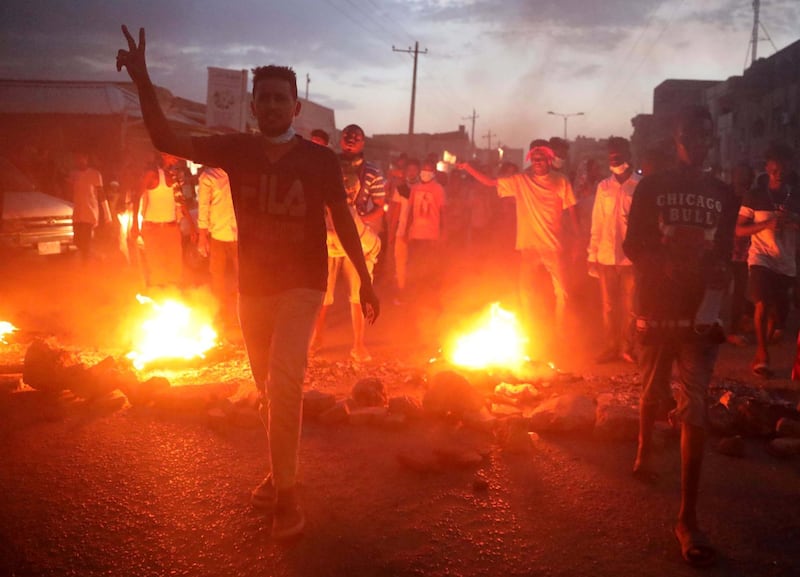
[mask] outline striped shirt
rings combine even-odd
[[[352,160],[340,156],[342,171],[346,178],[348,174],[357,174],[360,182],[360,186],[354,197],[347,198],[349,202],[354,205],[359,215],[368,215],[373,213],[377,210],[382,210],[386,194],[385,187],[385,180],[380,168],[373,164],[364,160],[362,155]]]

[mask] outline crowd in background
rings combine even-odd
[[[75,150],[69,163],[58,162],[44,151],[23,145],[9,160],[39,188],[75,203],[75,244],[83,262],[120,259],[139,267],[146,287],[170,285],[181,287],[209,284],[225,312],[221,316],[228,325],[235,324],[236,226],[224,173],[156,154],[149,165],[137,168],[131,165],[99,172],[97,158],[86,149]],[[466,263],[478,270],[487,261],[508,259],[512,266],[519,266],[514,251],[518,217],[513,196],[500,196],[495,184],[471,178],[465,165],[444,164],[438,152],[419,159],[400,152],[385,167],[364,159],[365,133],[358,127],[359,138],[355,148],[348,144],[346,128],[339,143],[330,143],[322,130],[310,139],[340,149],[346,187],[353,196],[354,215],[374,238],[365,255],[389,303],[410,308],[441,307],[441,284]],[[570,156],[569,143],[556,136],[542,141],[553,153],[549,169],[565,176],[574,197],[559,228],[564,290],[569,295],[571,316],[604,329],[605,344],[598,344],[597,362],[635,358],[630,338],[621,332],[619,318],[633,318],[633,275],[621,254],[599,263],[592,245],[592,223],[603,216],[595,199],[599,192],[609,205],[608,178],[615,179],[615,164],[631,168],[626,176],[628,204],[640,177],[672,166],[674,159],[654,151],[643,154],[635,166],[626,139],[609,137],[609,158]],[[730,344],[743,345],[755,340],[760,348],[752,367],[760,374],[770,374],[767,344],[784,338],[786,319],[797,298],[794,244],[783,238],[793,229],[800,202],[793,152],[778,143],[767,152],[763,166],[736,165],[730,183],[740,198],[751,198],[758,190],[767,191],[766,206],[749,207],[749,219],[773,209],[784,213],[776,232],[740,225],[733,257],[731,286],[723,313]],[[546,317],[558,295],[538,261],[534,271],[538,315]],[[494,180],[525,173],[527,169],[506,161],[488,165],[470,161],[469,166]],[[328,245],[333,261],[324,311],[332,304],[339,270],[347,260],[333,239]],[[354,325],[356,358],[369,358],[362,329]],[[326,312],[322,312],[314,348],[321,347]],[[762,262],[770,250],[781,253],[781,262]],[[353,309],[357,303],[358,288],[350,285],[348,297]],[[352,159],[366,163],[367,171],[353,169]],[[510,272],[499,282],[516,283],[518,278]],[[758,276],[764,269],[779,276],[765,280]],[[141,219],[125,218],[137,210]],[[342,277],[354,278],[346,266]],[[755,265],[756,281],[750,279]]]

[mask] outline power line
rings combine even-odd
[[[439,91],[445,102],[446,107],[452,111],[454,115],[458,116],[461,114],[451,107],[450,108],[450,103],[456,100],[460,101],[456,106],[468,106],[472,103],[465,99],[458,93],[453,93],[451,88],[446,88],[442,82],[447,80],[440,72],[441,69],[438,69],[434,72],[429,71],[425,78],[431,81]],[[451,87],[456,84],[452,82],[447,82],[447,86]],[[436,60],[435,55],[432,55],[432,60],[435,64]]]
[[[364,10],[362,6],[357,5],[353,0],[344,0],[349,6],[355,9],[360,17],[356,17],[342,4],[335,3],[331,0],[326,0],[327,4],[342,16],[374,38],[382,42],[386,41],[386,35],[377,33],[378,28],[392,35],[396,34],[396,30],[391,30],[368,10]],[[424,78],[432,80],[433,88],[438,94],[440,100],[439,105],[443,108],[449,110],[456,119],[461,115],[450,106],[453,96],[445,93],[441,86],[439,76],[426,76]],[[367,0],[372,6],[379,10],[377,4],[372,0]],[[395,21],[404,33],[410,35],[404,27]],[[412,94],[412,99],[415,99],[415,88]],[[416,83],[416,73],[413,81]],[[412,107],[416,106],[413,101]],[[412,125],[413,119],[409,120]],[[374,24],[374,27],[367,24]],[[427,50],[420,53],[427,53]],[[389,20],[393,20],[390,16]]]
[[[425,93],[436,101],[439,109],[446,110],[455,118],[458,118],[462,115],[451,105],[454,99],[452,94],[448,95],[442,87],[438,75],[429,71],[420,74],[420,79],[426,82],[426,86],[432,90]],[[466,104],[468,102],[462,101]]]
[[[491,150],[492,148],[491,144],[492,140],[492,138],[497,136],[497,134],[496,133],[492,133],[489,129],[486,134],[482,136],[482,139],[488,140],[487,145],[487,150]]]
[[[686,0],[681,0],[670,18],[666,22],[664,26],[662,27],[654,41],[649,45],[648,49],[633,72],[629,77],[629,79],[636,75],[647,60],[655,46],[656,46],[665,33],[673,23],[679,11]]]
[[[651,12],[645,25],[640,31],[635,40],[630,47],[622,60],[623,62],[627,62],[632,55],[639,44],[652,25],[656,15],[659,11],[665,0],[661,0],[656,8]],[[611,75],[611,77],[600,93],[593,107],[589,109],[589,114],[596,111],[597,108],[603,104],[606,95],[612,88],[617,79],[615,69]]]
[[[431,82],[431,86],[440,99],[439,102],[440,107],[447,110],[455,117],[459,117],[461,113],[456,110],[452,105],[453,98],[446,93],[439,82],[437,82],[435,75],[427,74],[422,76],[423,79]]]
[[[396,31],[386,27],[383,21],[376,17],[374,13],[370,10],[364,10],[363,7],[358,5],[352,0],[343,0],[348,4],[353,7],[358,15],[367,19],[378,28],[382,29],[386,33],[390,36],[394,35]],[[380,36],[381,40],[385,40],[385,37]]]
[[[630,80],[636,76],[641,68],[647,60],[655,47],[659,42],[665,33],[673,23],[680,9],[686,0],[681,0],[679,4],[676,7],[671,16],[665,23],[654,40],[648,47],[645,53],[637,65],[627,77],[612,96],[612,101],[617,96],[623,92]]]
[[[331,0],[326,0],[327,3],[348,20],[366,32],[375,39],[384,40],[383,36],[379,36],[374,29],[369,27],[361,20],[352,16],[349,12],[345,11],[341,6],[336,4]]]
[[[768,40],[772,47],[774,52],[778,52],[778,50],[770,35],[762,21],[760,21],[760,26],[762,30],[766,36],[767,41]]]
[[[390,22],[393,22],[401,31],[404,34],[410,39],[413,40],[414,36],[398,21],[391,17],[388,11],[388,9],[384,11],[372,0],[366,0],[368,4],[375,8],[376,12],[382,12]]]
[[[373,38],[385,41],[385,36],[377,33],[375,28],[371,28],[364,23],[364,21],[353,16],[350,12],[345,10],[343,6],[336,4],[331,0],[325,1],[342,16],[372,36]],[[359,15],[365,12],[350,0],[344,0],[359,11]],[[448,98],[442,94],[444,107],[449,108],[447,105]],[[415,87],[411,98],[415,100]],[[378,26],[386,30],[383,24],[378,23]],[[416,72],[414,78],[414,86],[416,83]],[[413,124],[413,117],[410,121],[410,124]],[[416,105],[412,101],[412,108]],[[459,115],[451,110],[455,116]],[[420,53],[427,53],[427,48],[425,51]],[[402,50],[399,52],[407,52]],[[416,65],[416,57],[415,59],[415,67]]]

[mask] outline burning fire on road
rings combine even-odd
[[[18,330],[13,324],[7,321],[0,321],[0,343],[4,344],[8,344],[6,337],[12,333]]]
[[[526,351],[529,342],[515,314],[502,308],[497,301],[465,332],[454,337],[451,345],[445,347],[445,356],[451,364],[474,370],[482,370],[494,368],[519,369],[530,361]]]
[[[155,363],[173,360],[188,360],[205,357],[206,353],[217,345],[218,336],[212,325],[211,314],[199,308],[192,308],[175,299],[168,299],[158,302],[146,296],[136,295],[137,301],[147,309],[145,317],[133,335],[133,350],[126,355],[136,369],[142,370]]]
[[[542,343],[532,339],[536,331],[527,332],[514,312],[504,309],[499,302],[494,302],[470,322],[457,329],[441,349],[441,358],[434,357],[429,360],[430,370],[437,372],[454,370],[466,377],[473,386],[491,385],[495,394],[502,393],[504,388],[515,387],[515,383],[529,387],[527,383],[546,382],[569,382],[573,375],[562,372],[554,363],[535,358],[544,354]]]

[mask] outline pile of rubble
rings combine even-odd
[[[479,371],[458,370],[443,363],[433,363],[424,372],[395,365],[356,367],[352,363],[312,364],[308,374],[310,387],[304,394],[304,419],[327,426],[349,425],[397,428],[425,420],[447,419],[461,427],[486,434],[508,452],[528,451],[541,435],[582,435],[604,440],[634,441],[638,433],[638,383],[632,378],[594,383],[543,365],[530,368],[523,377]],[[128,407],[153,409],[164,414],[200,416],[215,429],[261,426],[257,398],[242,359],[236,362],[241,378],[212,384],[173,386],[163,375],[141,380],[129,362],[109,356],[91,366],[79,360],[74,354],[38,339],[30,345],[25,355],[22,378],[29,387],[48,395],[62,395],[69,390],[71,402],[79,402],[113,411]],[[711,429],[721,437],[717,448],[727,455],[742,456],[745,438],[763,438],[770,454],[782,457],[800,454],[800,417],[797,392],[767,390],[738,383],[716,383],[709,392],[709,418]],[[340,387],[345,377],[353,377],[366,371],[374,376],[358,379],[345,397]],[[390,396],[385,382],[402,380],[406,394]],[[439,455],[442,460],[475,461],[476,455]]]
[[[709,394],[709,403],[708,416],[710,428],[722,438],[717,446],[719,452],[737,457],[744,456],[744,437],[768,439],[766,450],[775,457],[786,457],[800,454],[800,404],[797,392],[761,388],[734,382],[720,382],[711,387]]]

